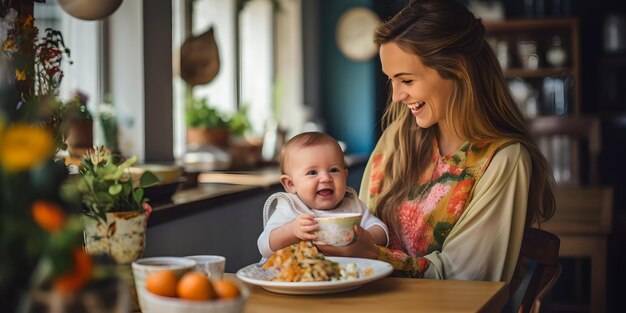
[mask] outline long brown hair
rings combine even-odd
[[[413,2],[375,30],[374,41],[379,45],[393,42],[406,52],[416,54],[425,65],[436,70],[442,78],[453,80],[454,86],[446,112],[446,119],[451,121],[452,128],[461,139],[475,141],[508,138],[513,142],[519,142],[528,150],[532,163],[532,169],[528,199],[527,224],[548,220],[555,212],[555,201],[553,192],[554,180],[550,166],[530,136],[526,122],[510,94],[497,59],[485,40],[485,29],[482,23],[462,5],[453,0],[425,0]],[[390,101],[383,117],[383,126],[390,134],[393,153],[388,153],[385,161],[383,186],[375,208],[386,222],[391,222],[391,229],[396,229],[396,210],[408,194],[413,182],[417,181],[431,159],[433,143],[437,130],[437,125],[423,130],[416,123],[406,106],[401,103],[394,103]]]

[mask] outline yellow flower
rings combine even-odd
[[[26,74],[25,70],[19,71],[21,70],[16,69],[15,72],[17,80],[20,81],[26,80]]]
[[[28,169],[40,163],[51,155],[53,151],[53,144],[51,136],[45,129],[38,127],[34,127],[27,124],[15,124],[6,129],[2,137],[0,137],[0,164],[8,171],[13,172]]]
[[[23,25],[26,27],[31,26],[33,22],[34,19],[32,15],[28,15],[26,19],[24,21]]]
[[[17,51],[17,47],[15,42],[13,39],[9,38],[3,43],[2,48],[2,49],[4,52],[8,52],[13,53]]]

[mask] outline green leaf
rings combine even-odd
[[[159,180],[156,176],[156,175],[149,171],[145,171],[140,178],[140,185],[141,187],[145,187],[159,182]]]
[[[108,190],[109,194],[114,195],[115,195],[119,194],[122,190],[122,188],[123,188],[121,184],[113,184],[115,185],[111,185]]]
[[[133,195],[134,199],[137,204],[141,204],[141,202],[143,199],[144,194],[144,190],[142,188],[138,188],[134,190]]]

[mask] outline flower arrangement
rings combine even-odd
[[[158,179],[151,171],[145,171],[137,181],[133,182],[129,169],[137,160],[136,156],[124,160],[118,155],[113,154],[102,147],[95,147],[93,151],[89,151],[82,160],[79,169],[80,178],[77,185],[82,197],[85,215],[104,220],[107,212],[127,212],[131,211],[144,212],[147,199],[144,196],[144,187],[157,183]]]
[[[54,115],[58,102],[55,96],[63,74],[59,67],[64,48],[60,33],[50,30],[44,40],[39,40],[32,16],[21,17],[2,0],[0,4],[0,116],[0,296],[0,312],[30,311],[37,301],[35,295],[41,292],[55,294],[59,304],[107,275],[107,269],[84,251],[80,197],[77,191],[64,187],[69,175],[63,160],[54,160],[57,144],[54,131],[47,126],[58,122],[50,121],[49,117]]]
[[[56,95],[63,77],[62,64],[64,55],[70,58],[70,51],[65,45],[61,32],[49,28],[45,29],[45,36],[39,38],[39,29],[33,25],[35,20],[32,15],[18,16],[15,10],[10,8],[2,22],[5,28],[1,31],[6,34],[2,44],[2,51],[7,55],[13,66],[15,75],[21,95],[21,100],[26,102],[38,96],[47,95]]]
[[[0,109],[0,293],[5,300],[0,302],[0,312],[13,312],[20,302],[24,305],[23,299],[34,290],[50,290],[67,294],[75,292],[92,280],[94,272],[94,263],[82,248],[82,235],[83,227],[80,217],[80,204],[78,195],[60,187],[68,176],[64,161],[53,161],[54,144],[51,134],[41,126],[12,118],[10,113],[15,109],[8,105],[17,99],[17,90],[14,85],[3,84],[0,93],[2,105]]]
[[[15,107],[7,112],[13,118],[38,124],[49,130],[53,137],[53,143],[57,151],[66,149],[65,143],[68,133],[67,126],[63,119],[66,107],[58,97],[58,90],[64,75],[61,67],[65,57],[70,58],[70,50],[66,47],[61,32],[49,28],[45,30],[45,35],[40,38],[38,29],[34,24],[35,20],[32,15],[20,16],[15,9],[8,7],[4,0],[0,5],[0,46],[2,51],[0,59],[5,59],[10,72],[9,79],[18,89],[18,97],[14,103]],[[72,64],[71,59],[68,64]]]

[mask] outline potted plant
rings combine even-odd
[[[187,138],[188,144],[205,145],[214,145],[223,148],[227,148],[229,141],[229,119],[216,109],[209,106],[207,98],[199,99],[188,97],[185,113],[187,128]]]
[[[93,145],[93,117],[87,106],[88,96],[80,91],[76,91],[73,97],[65,103],[63,105],[63,119],[68,123],[67,125],[68,133],[67,142],[70,154],[78,156],[82,156],[83,151],[90,149]]]
[[[248,115],[248,106],[242,106],[239,110],[232,115],[229,121],[229,126],[231,138],[229,146],[229,150],[232,160],[231,167],[238,169],[246,169],[255,167],[261,160],[261,153],[262,141],[249,133],[251,125]]]
[[[77,187],[81,195],[85,217],[85,228],[84,237],[86,250],[91,254],[109,254],[119,264],[129,264],[143,255],[146,225],[151,209],[144,194],[144,187],[158,182],[157,178],[152,172],[146,171],[135,181],[130,174],[129,168],[137,161],[135,156],[124,160],[118,155],[113,154],[101,147],[97,147],[86,153],[81,162]]]

